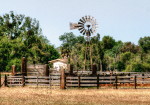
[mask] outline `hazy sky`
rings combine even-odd
[[[43,31],[43,35],[44,35],[49,39],[51,43],[58,47],[61,43],[58,39],[60,35],[64,34],[66,32],[73,32],[77,35],[81,35],[80,34],[77,30],[70,30],[69,25],[70,22],[78,22],[78,21],[82,16],[89,15],[94,16],[98,23],[98,28],[97,32],[101,34],[101,38],[105,35],[109,35],[113,37],[114,39],[118,40],[122,40],[123,42],[128,41],[130,41],[136,44],[137,44],[140,37],[149,36],[150,36],[150,0],[0,0],[0,15],[2,15],[6,13],[9,13],[9,11],[13,11],[18,14],[24,14],[33,18],[35,18],[40,21],[40,25]]]

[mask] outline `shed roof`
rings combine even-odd
[[[68,59],[57,59],[49,61],[49,63],[61,62],[66,63],[68,62]]]

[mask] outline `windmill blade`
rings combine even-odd
[[[78,29],[79,31],[85,28],[83,27],[79,27]]]
[[[91,23],[92,22],[94,18],[95,17],[91,17],[90,21],[91,19]]]
[[[78,22],[78,24],[84,25],[84,23]]]
[[[85,24],[86,21],[84,17],[82,17],[82,19],[84,22]]]
[[[87,30],[84,30],[83,35],[85,35],[86,31]]]
[[[80,19],[79,21],[83,23],[85,23],[84,20]]]
[[[78,28],[84,28],[84,26],[82,25],[78,25]]]
[[[90,16],[88,16],[87,21],[90,21]]]
[[[85,16],[85,20],[87,21],[87,16]]]
[[[84,29],[83,29],[79,32],[82,33],[86,30]]]

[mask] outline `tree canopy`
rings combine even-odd
[[[1,69],[0,67],[1,72],[3,70],[9,71],[12,64],[13,65],[18,65],[16,66],[20,67],[21,57],[27,57],[27,58],[30,63],[34,62],[35,63],[48,63],[49,60],[55,59],[59,57],[59,53],[58,52],[54,47],[55,46],[51,45],[46,37],[42,35],[42,31],[39,24],[39,21],[30,17],[26,17],[25,15],[19,14],[14,14],[14,12],[10,12],[10,13],[5,14],[2,16],[0,16],[0,65]],[[21,68],[18,68],[18,69],[19,70]]]
[[[150,37],[146,37],[142,38],[139,39],[139,45],[136,45],[131,42],[127,42],[117,41],[110,36],[104,36],[101,41],[100,34],[96,34],[98,35],[91,37],[90,45],[91,49],[92,59],[91,63],[94,64],[96,64],[98,68],[98,70],[104,71],[108,70],[127,71],[134,71],[138,72],[145,71],[150,71]],[[85,40],[83,36],[77,36],[72,33],[65,33],[65,34],[60,36],[60,41],[62,41],[63,42],[61,46],[61,55],[64,56],[64,53],[68,53],[66,54],[70,56],[67,56],[70,62],[69,63],[74,65],[76,70],[81,69],[83,69],[85,65],[83,61],[84,61],[85,57],[84,55],[86,50],[85,45]]]

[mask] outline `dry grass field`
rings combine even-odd
[[[119,90],[111,89],[69,89],[65,90],[55,89],[35,88],[26,88],[28,87],[20,88],[10,88],[2,87],[4,88],[0,88],[0,105],[105,105],[103,104],[110,105],[127,105],[131,104],[146,105],[150,104],[150,90],[148,89],[139,89],[135,90],[131,89],[117,89]]]

